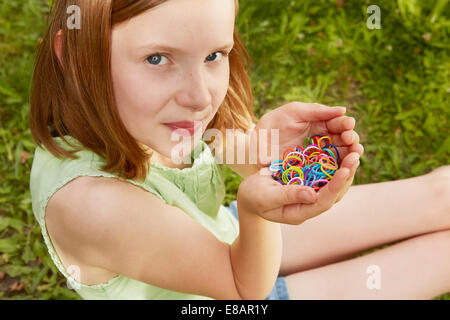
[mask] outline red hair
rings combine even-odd
[[[111,46],[110,35],[113,26],[136,16],[168,0],[147,0],[143,1],[129,0],[59,0],[53,2],[49,17],[48,28],[37,52],[32,80],[31,93],[30,128],[34,140],[39,147],[43,146],[57,158],[66,157],[77,159],[74,153],[80,151],[65,139],[63,135],[70,135],[79,141],[83,147],[96,153],[105,159],[105,164],[101,169],[127,179],[145,179],[149,169],[150,156],[127,131],[118,114],[114,99],[110,68]],[[235,45],[229,56],[230,70],[229,88],[222,104],[207,128],[216,128],[223,132],[228,128],[250,129],[254,121],[252,92],[249,79],[250,59],[235,27],[233,36]],[[67,29],[67,9],[70,5],[77,5],[81,10],[81,20],[84,26],[79,29]],[[53,40],[59,30],[62,30],[62,65],[53,48]],[[74,148],[66,151],[53,140],[57,135]],[[237,15],[239,9],[238,0],[235,0]],[[244,56],[248,66],[248,73],[246,70]]]

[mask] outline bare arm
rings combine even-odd
[[[46,220],[49,231],[61,246],[75,257],[84,263],[102,268],[140,281],[171,290],[222,299],[263,299],[269,293],[274,281],[273,275],[278,273],[279,263],[271,264],[274,248],[280,245],[279,226],[250,213],[240,212],[240,235],[231,246],[218,240],[215,236],[179,208],[167,205],[155,195],[128,183],[108,178],[82,177],[74,180],[56,192],[50,200],[47,210]]]
[[[248,299],[265,299],[269,294],[274,285],[280,269],[281,262],[282,244],[281,229],[279,223],[272,222],[260,217],[244,208],[240,205],[238,200],[238,208],[240,231],[240,235],[231,246],[231,260],[235,275],[236,283],[238,289],[242,296],[249,297]]]

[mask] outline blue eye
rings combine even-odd
[[[217,53],[220,53],[222,56],[227,57],[227,54],[225,52],[221,51],[222,52],[216,52],[207,57],[207,62],[208,61],[212,61],[210,60],[208,60],[208,57],[215,56],[217,56]]]
[[[163,57],[167,59],[166,57],[160,54],[156,54],[149,56],[147,59],[148,62],[153,65],[158,65],[160,64],[156,64],[158,63],[162,60],[161,58]]]
[[[163,58],[167,59],[167,57],[161,54],[157,53],[155,54],[153,54],[146,59],[146,61],[150,64],[157,66],[160,65],[165,65],[160,63]],[[214,62],[214,58],[216,58],[218,53],[219,53],[223,56],[221,57],[228,57],[228,53],[221,51],[220,52],[216,52],[210,55],[206,58],[206,61],[210,61]],[[222,61],[220,60],[219,60],[217,61]]]

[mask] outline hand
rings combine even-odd
[[[267,161],[258,161],[258,168],[267,167],[272,160],[282,159],[282,153],[288,148],[298,145],[303,146],[305,138],[317,134],[329,136],[332,140],[332,144],[338,148],[340,158],[339,162],[340,168],[326,186],[320,189],[317,195],[316,202],[310,209],[301,210],[298,204],[283,207],[282,211],[268,211],[265,215],[268,220],[291,224],[297,224],[331,208],[335,203],[341,200],[352,184],[356,170],[359,165],[359,157],[364,153],[364,148],[359,142],[359,137],[353,129],[355,125],[355,118],[344,116],[345,110],[340,108],[332,108],[318,104],[314,104],[293,102],[282,106],[264,115],[257,124],[251,135],[251,143],[257,143],[257,133],[259,129],[279,129],[279,156],[275,155],[275,159],[271,158]],[[268,134],[267,149],[271,150],[270,134]]]
[[[297,145],[303,146],[306,138],[318,134],[330,137],[333,145],[337,147],[339,154],[341,163],[346,156],[352,152],[356,152],[361,156],[364,150],[363,146],[359,142],[359,135],[353,130],[355,125],[355,119],[351,117],[345,116],[345,108],[339,107],[329,107],[314,103],[309,103],[291,102],[275,109],[267,113],[259,120],[251,134],[251,144],[258,145],[259,129],[267,129],[267,149],[261,154],[267,154],[270,152],[272,143],[278,144],[279,154],[273,156],[269,159],[261,159],[258,155],[257,164],[257,168],[266,167],[273,161],[281,159],[284,151]],[[271,141],[270,129],[279,129],[279,141]]]
[[[269,221],[286,224],[297,225],[324,212],[333,206],[348,189],[352,182],[354,173],[359,164],[359,159],[355,164],[351,165],[352,155],[346,157],[343,162],[341,168],[337,170],[330,182],[317,193],[311,187],[298,185],[282,185],[271,177],[271,172],[267,167],[263,168],[258,172],[245,178],[241,183],[239,187],[237,196],[238,208],[238,214],[244,212],[257,215]]]
[[[244,178],[240,184],[237,195],[238,215],[249,214],[255,214],[267,220],[277,222],[286,223],[284,218],[289,211],[295,209],[288,206],[296,203],[298,210],[295,216],[300,217],[302,205],[312,204],[317,200],[317,196],[313,189],[309,187],[297,185],[282,185],[271,178],[269,168],[261,168],[260,171]],[[297,219],[296,222],[300,223],[302,219]]]

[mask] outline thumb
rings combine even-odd
[[[270,208],[268,210],[280,207],[291,204],[300,204],[298,203],[310,204],[314,203],[318,197],[315,191],[310,187],[298,185],[283,185],[279,184],[279,185],[268,188],[264,197],[266,198]]]
[[[331,107],[315,103],[292,103],[291,109],[293,114],[294,114],[296,119],[302,120],[313,121],[323,121],[335,118],[344,115],[346,111],[346,107]]]

